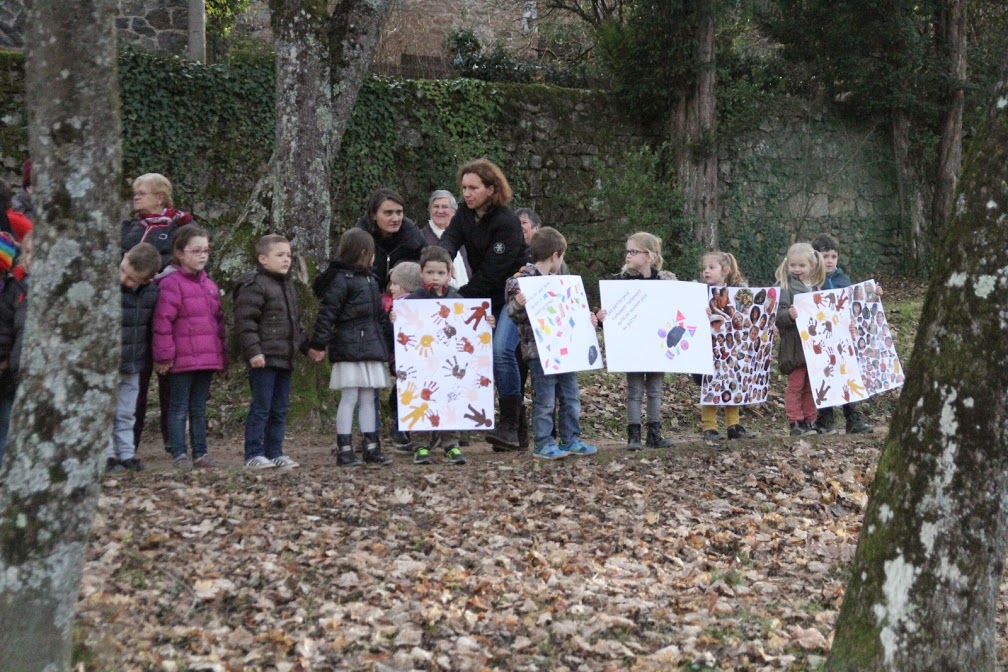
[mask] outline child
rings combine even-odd
[[[0,234],[0,268],[12,270],[3,278],[3,287],[0,291],[0,461],[5,452],[14,400],[18,383],[23,332],[27,313],[27,297],[32,250],[32,235],[29,229],[21,241],[20,250],[10,234]]]
[[[506,281],[507,311],[519,330],[522,354],[528,364],[533,386],[532,423],[535,446],[532,455],[545,459],[558,459],[571,455],[590,455],[596,453],[596,448],[580,440],[580,403],[576,372],[571,372],[546,376],[541,366],[531,324],[525,308],[526,298],[518,283],[518,278],[559,274],[567,245],[564,236],[552,227],[542,227],[531,237],[530,250],[532,260],[517,274]],[[553,428],[553,411],[558,395],[560,400],[559,417],[559,446],[551,436]],[[596,315],[591,315],[592,325],[597,325]]]
[[[375,255],[374,238],[362,229],[354,228],[344,232],[339,242],[336,258],[313,283],[313,290],[321,301],[318,315],[310,341],[309,357],[316,362],[322,361],[327,347],[333,365],[329,389],[341,389],[341,395],[336,417],[337,439],[337,464],[341,466],[356,466],[362,463],[354,454],[351,440],[353,410],[360,398],[358,419],[364,442],[363,461],[370,464],[389,465],[393,460],[381,451],[376,428],[376,405],[373,401],[375,389],[388,387],[390,383],[387,367],[390,355],[385,335],[388,318],[382,307],[381,294],[377,281],[370,271]]]
[[[723,288],[729,286],[737,287],[746,286],[746,280],[740,271],[735,257],[731,254],[716,250],[705,252],[701,259],[702,278],[709,287]],[[740,413],[739,406],[724,406],[727,438],[731,440],[752,438],[756,436],[740,424]],[[718,406],[701,404],[702,431],[704,440],[708,442],[719,441],[726,438],[718,432],[717,414]],[[707,311],[709,317],[715,318],[709,307]]]
[[[809,379],[800,336],[796,324],[797,312],[793,304],[793,295],[812,291],[813,287],[820,286],[825,278],[825,269],[820,256],[809,243],[795,243],[789,249],[785,259],[776,271],[776,278],[781,289],[776,318],[776,324],[780,334],[779,365],[782,372],[788,376],[785,398],[785,407],[792,437],[817,433],[812,426],[818,416]]]
[[[125,254],[119,266],[119,276],[121,288],[122,324],[122,346],[118,394],[112,434],[107,451],[106,471],[142,471],[143,465],[135,456],[134,427],[140,375],[150,357],[151,337],[151,322],[159,294],[158,287],[151,282],[161,267],[161,257],[157,249],[149,243],[139,243]]]
[[[422,285],[407,297],[412,299],[461,298],[457,290],[449,285],[452,275],[452,260],[446,249],[436,246],[429,246],[422,250],[419,264],[421,271]],[[467,463],[458,445],[459,434],[456,430],[430,431],[426,445],[419,445],[414,454],[414,464],[431,464],[430,451],[439,441],[446,460],[454,464],[461,465]]]
[[[647,400],[647,423],[646,446],[651,447],[668,447],[673,443],[661,435],[661,407],[664,377],[664,372],[631,372],[627,374],[627,427],[628,439],[627,450],[642,450],[642,397],[646,390]],[[620,273],[614,276],[615,279],[644,280],[676,280],[675,274],[662,270],[661,239],[647,232],[638,232],[628,237],[625,253],[625,263]],[[599,321],[604,321],[606,310],[600,310],[597,315]]]
[[[403,261],[393,266],[390,276],[387,293],[382,295],[384,310],[389,313],[397,301],[406,299],[410,293],[417,290],[422,285],[420,266],[417,262],[410,261]],[[390,391],[389,404],[394,417],[392,435],[393,451],[405,454],[413,454],[414,448],[409,432],[400,431],[395,411],[397,400],[396,382],[393,378]],[[393,331],[389,327],[386,338],[387,345],[392,356],[390,360],[394,377],[394,354]],[[376,405],[379,403],[376,397]]]
[[[245,424],[244,458],[246,467],[260,469],[277,467],[287,469],[299,466],[294,460],[282,453],[294,360],[306,341],[300,321],[297,291],[288,273],[291,265],[291,245],[282,235],[269,234],[261,237],[256,246],[258,268],[241,278],[235,291],[234,321],[243,357],[249,365],[248,376],[252,396]]]
[[[839,289],[851,286],[853,281],[838,267],[839,251],[839,243],[836,238],[828,234],[821,234],[812,241],[812,246],[822,257],[826,275],[822,289]],[[846,420],[846,434],[870,433],[874,432],[874,427],[865,420],[864,416],[857,407],[857,402],[852,402],[843,405],[842,409]],[[815,425],[818,432],[822,434],[833,434],[837,433],[833,406],[819,410]]]
[[[226,369],[225,324],[218,287],[205,270],[211,250],[207,231],[197,225],[189,224],[179,228],[175,233],[172,246],[174,271],[162,277],[159,283],[159,296],[153,319],[153,357],[158,374],[168,373],[170,396],[168,411],[169,446],[176,468],[213,468],[218,465],[207,453],[207,426],[206,409],[213,372]],[[191,464],[187,454],[185,430],[187,417],[193,458]]]

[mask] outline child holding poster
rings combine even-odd
[[[661,435],[661,408],[664,378],[664,372],[627,372],[627,419],[628,451],[642,450],[642,397],[646,392],[647,400],[646,446],[651,447],[668,447],[673,443]],[[637,232],[628,237],[625,252],[625,263],[620,273],[614,275],[613,279],[640,280],[676,280],[675,274],[662,270],[661,239],[647,232]],[[604,321],[607,312],[603,309],[596,314],[598,321]]]
[[[701,261],[702,278],[709,287],[721,288],[746,286],[746,279],[741,273],[736,259],[732,254],[712,249],[703,255]],[[708,442],[725,440],[718,430],[717,413],[718,405],[701,404],[702,431],[704,440]],[[755,436],[740,424],[740,411],[738,406],[730,405],[724,407],[727,438],[732,440],[751,438]],[[716,313],[709,307],[707,313],[712,322],[717,319],[725,320],[726,316],[719,311]]]
[[[793,304],[795,294],[810,292],[825,281],[825,267],[820,256],[809,243],[795,243],[789,249],[785,259],[778,268],[775,275],[781,290],[776,317],[776,322],[780,335],[779,365],[781,371],[789,377],[785,395],[785,407],[792,437],[817,433],[813,426],[818,414],[815,403],[806,365],[801,339],[796,321],[797,311]]]
[[[559,274],[567,244],[564,236],[551,227],[542,227],[532,237],[529,244],[532,261],[506,282],[507,312],[518,328],[522,355],[528,364],[533,388],[532,425],[535,444],[533,456],[545,459],[559,459],[571,455],[590,455],[598,452],[595,447],[584,443],[580,438],[580,402],[576,371],[546,375],[540,361],[533,328],[525,308],[527,300],[519,285],[518,278]],[[551,436],[553,429],[553,410],[559,396],[559,445]],[[592,324],[597,325],[596,316],[591,315]]]

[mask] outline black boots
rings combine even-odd
[[[363,433],[364,444],[363,455],[363,462],[366,464],[374,464],[383,466],[391,464],[393,460],[389,455],[382,453],[379,441],[379,436],[377,432]]]
[[[494,451],[499,452],[519,449],[518,416],[522,398],[517,396],[507,397],[503,396],[499,398],[500,408],[500,420],[495,429],[488,433],[486,440],[491,444]]]
[[[517,426],[518,440],[518,446],[520,450],[526,450],[529,446],[529,436],[530,432],[528,411],[523,398],[519,403]]]
[[[633,451],[641,450],[643,447],[642,443],[641,424],[638,423],[634,424],[628,424],[627,428],[628,440],[627,449]]]
[[[673,442],[663,437],[661,433],[661,422],[648,422],[647,427],[646,446],[654,448],[665,448],[673,445]]]
[[[337,447],[332,451],[336,458],[338,466],[346,466],[348,467],[359,466],[363,463],[358,456],[354,453],[351,435],[347,435],[337,434]]]

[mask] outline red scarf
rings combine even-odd
[[[178,227],[192,222],[192,218],[191,214],[176,209],[172,207],[166,207],[160,214],[138,215],[146,228],[168,226],[174,222]]]
[[[440,291],[436,289],[430,284],[423,284],[423,288],[428,291],[432,292],[436,297],[443,298],[447,293],[448,289],[448,285],[441,286]]]

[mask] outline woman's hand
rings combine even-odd
[[[598,322],[603,322],[607,314],[606,309],[601,309],[594,314]]]
[[[794,306],[790,306],[788,312],[792,319],[796,320],[798,315],[797,310]]]
[[[520,307],[525,307],[527,299],[523,292],[519,291],[514,298],[516,304]]]
[[[325,350],[318,350],[313,348],[309,348],[307,355],[312,361],[316,363],[321,362],[325,355]]]

